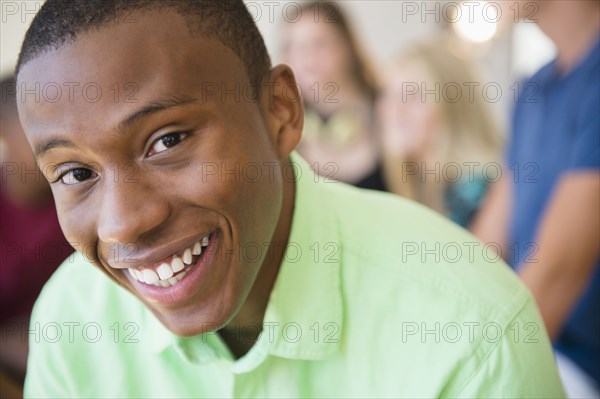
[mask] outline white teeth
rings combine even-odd
[[[183,262],[187,265],[191,264],[192,262],[192,253],[190,249],[188,248],[184,251],[183,258]]]
[[[142,281],[143,283],[144,279],[142,273],[136,269],[130,268],[128,269],[133,278],[139,281]]]
[[[179,281],[177,277],[172,277],[168,279],[168,283],[171,285],[174,285]]]
[[[158,281],[160,279],[159,278],[158,274],[154,271],[150,269],[144,269],[143,274],[144,281],[148,284],[152,284]]]
[[[202,252],[202,246],[200,242],[196,242],[193,247],[192,252],[193,255],[200,255]]]
[[[202,240],[197,242],[191,247],[185,249],[182,256],[173,256],[171,263],[164,262],[155,269],[145,269],[141,270],[134,268],[129,268],[128,271],[133,278],[144,283],[166,288],[174,285],[182,279],[191,268],[191,264],[193,260],[193,256],[201,255],[205,246],[209,245],[209,237],[207,236],[202,238]]]
[[[176,281],[180,281],[187,273],[187,271],[185,271],[181,273],[174,277],[178,280]]]
[[[184,269],[184,264],[181,258],[177,256],[175,256],[171,263],[171,267],[174,273],[176,273]]]
[[[184,278],[191,268],[191,266],[187,266],[185,270],[180,273],[174,276],[171,269],[169,266],[169,270],[171,270],[171,277],[167,278],[159,278],[159,274],[154,271],[150,269],[145,269],[142,271],[135,269],[129,268],[129,272],[136,280],[152,285],[165,288],[173,286]],[[157,270],[160,272],[166,271],[165,264],[168,268],[168,264],[162,263]],[[178,261],[177,264],[182,263],[181,259],[177,258]]]
[[[174,273],[171,267],[168,263],[162,263],[156,270],[157,273],[161,280],[166,280],[173,276]]]

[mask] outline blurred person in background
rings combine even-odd
[[[375,117],[374,106],[377,95],[375,80],[359,48],[347,19],[336,3],[328,1],[303,4],[297,21],[288,23],[283,27],[285,61],[293,68],[301,91],[305,107],[305,127],[298,151],[318,173],[325,177],[345,182],[364,188],[384,190],[379,153],[375,132]]]
[[[379,110],[385,182],[390,191],[421,203],[445,215],[463,227],[468,226],[479,208],[488,187],[489,179],[486,175],[486,167],[500,159],[501,135],[490,106],[484,99],[482,90],[470,90],[469,85],[479,80],[466,54],[452,37],[443,34],[412,47],[397,60],[388,72]]]
[[[0,327],[2,334],[0,357],[0,378],[1,382],[0,395],[7,397],[20,396],[26,368],[28,320],[34,303],[43,285],[60,263],[71,253],[72,249],[63,236],[58,221],[51,191],[47,181],[38,167],[18,119],[16,99],[15,81],[13,77],[5,77],[1,82],[0,135],[1,162],[0,207]]]
[[[490,190],[490,195],[473,227],[473,232],[486,242],[494,242],[507,260],[519,273],[536,298],[550,336],[554,341],[557,359],[567,394],[572,397],[599,397],[600,375],[600,72],[600,3],[596,1],[522,1],[523,15],[531,15],[531,4],[535,5],[536,11],[532,18],[557,47],[557,58],[540,70],[522,86],[521,95],[515,107],[506,168],[503,178]]]

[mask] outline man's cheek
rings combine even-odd
[[[205,163],[195,168],[195,173],[185,179],[185,185],[179,186],[187,188],[185,196],[196,204],[211,210],[215,210],[220,213],[225,212],[235,204],[240,193],[241,185],[240,177],[233,167],[228,170],[228,167],[218,163]]]
[[[59,223],[65,237],[74,249],[83,254],[89,261],[95,261],[96,257],[96,235],[94,232],[93,224],[90,219],[73,208],[62,205],[57,200],[57,208]]]

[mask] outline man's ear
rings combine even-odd
[[[263,88],[263,105],[266,110],[265,114],[267,123],[271,133],[274,145],[280,159],[288,157],[298,144],[301,138],[304,121],[304,110],[299,87],[297,84],[293,73],[289,66],[281,64],[271,69],[267,82]]]

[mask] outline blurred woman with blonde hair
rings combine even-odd
[[[385,182],[391,192],[417,201],[447,216],[462,226],[468,226],[480,205],[489,183],[497,178],[496,174],[501,172],[498,162],[502,145],[501,135],[480,82],[460,45],[451,36],[442,35],[413,47],[401,56],[390,69],[379,106],[379,110]]]

